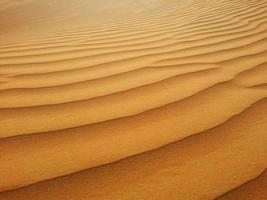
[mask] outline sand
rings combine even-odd
[[[158,200],[166,199],[171,200],[248,199],[252,200],[266,199],[267,138],[267,1],[251,0],[242,1],[238,0],[197,0],[148,0],[143,2],[131,0],[118,1],[110,0],[77,1],[43,0],[26,0],[22,1],[2,0],[0,4],[0,136],[0,200],[66,200],[110,200]]]

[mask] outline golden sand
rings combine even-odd
[[[267,180],[266,176],[267,156],[267,0],[148,0],[144,1],[126,0],[93,0],[89,1],[31,0],[16,1],[2,0],[0,6],[0,200],[178,200],[207,200],[211,199],[230,200],[267,200]]]

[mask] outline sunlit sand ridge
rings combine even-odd
[[[184,199],[258,199],[267,197],[266,188],[267,146],[267,0],[250,0],[206,0],[149,0],[144,2],[131,0],[118,1],[112,0],[75,1],[43,0],[38,1],[30,0],[19,1],[3,0],[0,4],[1,35],[0,42],[0,200],[71,199],[115,200],[120,199]]]

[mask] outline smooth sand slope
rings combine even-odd
[[[266,198],[267,194],[266,188],[267,182],[267,174],[265,170],[260,176],[253,180],[247,183],[232,191],[231,191],[220,198],[217,199],[220,200],[234,200],[238,199],[247,200],[253,199],[254,200],[262,200]]]
[[[267,164],[267,0],[262,0],[178,0],[149,0],[144,2],[131,0],[118,1],[112,0],[73,1],[47,0],[27,0],[21,1],[1,0],[0,5],[0,138],[0,200],[82,199],[105,200],[168,199],[172,200],[211,199],[267,199],[265,175]]]

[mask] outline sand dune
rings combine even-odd
[[[266,172],[265,170],[260,176],[232,191],[217,199],[220,200],[229,200],[234,199],[251,200],[249,199],[260,200],[265,199],[267,195],[266,187],[267,183]]]
[[[144,2],[131,0],[118,1],[110,0],[77,1],[43,0],[38,1],[28,0],[20,1],[2,0],[0,4],[0,155],[0,200],[67,199],[133,199],[186,199],[265,199],[267,195],[263,188],[267,187],[265,179],[267,164],[267,115],[267,1],[263,0],[206,0],[149,0]]]
[[[79,173],[37,184],[24,188],[0,194],[0,199],[66,199],[66,197],[73,199],[134,199],[138,198],[143,199],[212,199],[237,186],[241,183],[253,178],[260,174],[266,167],[267,162],[266,155],[267,150],[266,141],[266,100],[255,104],[243,113],[235,117],[223,124],[213,129],[162,148],[136,156],[108,165],[87,170]]]

